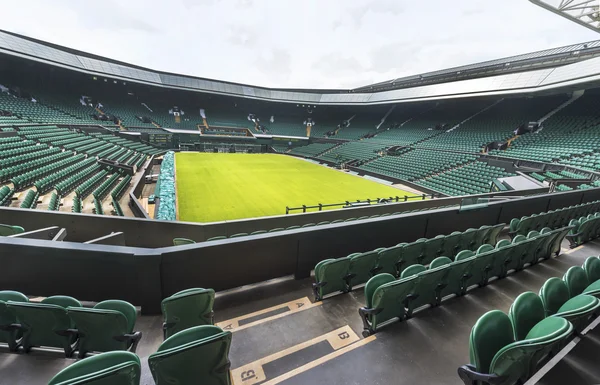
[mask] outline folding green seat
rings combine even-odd
[[[395,246],[388,248],[381,249],[379,252],[379,256],[377,264],[377,274],[387,273],[397,277],[399,273],[405,264],[403,260],[403,253],[404,247],[407,243],[402,243]]]
[[[173,241],[173,245],[175,246],[184,245],[195,244],[196,242],[190,239],[182,238],[174,238]]]
[[[495,225],[491,228],[484,238],[482,244],[490,244],[492,245],[497,244],[499,235],[502,231],[506,225],[505,223],[500,223],[502,224]]]
[[[284,231],[284,228],[274,228],[268,231],[269,233],[281,231]]]
[[[571,322],[574,326],[575,330],[580,331],[587,326],[590,318],[597,310],[600,306],[600,300],[590,295],[581,294],[574,297],[570,298],[568,289],[565,282],[558,278],[554,277],[547,280],[540,290],[540,294],[544,307],[546,316],[553,316],[562,317]]]
[[[315,300],[319,301],[323,299],[325,295],[337,292],[347,292],[351,289],[350,282],[352,275],[350,272],[351,257],[343,257],[345,258],[329,259],[319,262],[315,268],[315,282],[312,286],[315,294]]]
[[[557,343],[562,343],[571,333],[574,327],[566,320],[559,317],[550,317],[535,325],[524,340],[514,342],[512,325],[510,317],[498,310],[493,310],[483,315],[474,326],[469,337],[470,364],[462,366],[458,369],[458,374],[465,384],[479,384],[512,385],[518,382],[523,383],[534,373],[538,359]]]
[[[213,241],[227,239],[227,237],[225,236],[214,236],[216,237],[212,237],[206,240],[207,241]]]
[[[67,311],[67,307],[81,307],[81,303],[72,297],[62,296],[53,296],[44,299],[41,303],[21,302],[8,301],[8,306],[16,315],[21,324],[23,333],[22,344],[25,352],[29,352],[32,347],[39,346],[60,348],[64,349],[65,354],[68,358],[72,356],[77,337],[77,333],[74,323],[68,315]]]
[[[469,228],[464,232],[462,233],[461,242],[461,248],[464,250],[474,250],[476,249],[475,244],[475,237],[476,237],[478,233],[478,229]]]
[[[342,223],[345,221],[343,220],[337,219],[339,220],[335,220],[330,223],[332,224]]]
[[[424,250],[423,252],[424,256],[421,262],[422,264],[427,265],[436,258],[441,256],[444,249],[443,248],[445,237],[444,235],[439,235],[435,237],[425,240],[424,245]]]
[[[458,252],[460,247],[460,243],[462,235],[462,232],[456,231],[445,237],[444,241],[442,254],[451,258],[455,257]]]
[[[0,236],[8,236],[23,233],[24,231],[23,227],[17,226],[13,226],[2,224],[0,224]]]
[[[317,226],[326,225],[332,223],[328,221],[323,221],[318,223],[317,222]]]
[[[350,282],[351,287],[366,283],[370,278],[378,273],[378,265],[379,253],[385,248],[380,248],[378,249],[363,253],[357,253],[356,255],[350,256],[351,260],[350,267],[350,272],[352,275]]]
[[[163,327],[163,334],[165,339],[181,331],[192,327],[204,325],[212,325],[214,322],[214,313],[213,309],[215,294],[214,289],[195,288],[183,290],[164,299],[161,303],[161,307],[164,320]]]
[[[234,234],[229,237],[230,238],[232,238],[245,237],[249,235],[248,233],[236,233],[238,234]],[[288,229],[290,229],[289,227]],[[298,227],[299,229],[299,226]]]
[[[366,306],[359,309],[359,313],[363,321],[364,330],[362,335],[366,337],[373,333],[382,325],[396,319],[403,320],[406,316],[407,303],[413,294],[413,291],[419,279],[418,275],[412,275],[406,278],[395,280],[393,276],[389,274],[380,274],[370,279],[365,286],[365,294]]]
[[[257,230],[259,231],[255,231],[251,233],[249,234],[251,235],[258,235],[267,233],[267,231],[265,230]]]
[[[593,283],[600,279],[600,258],[593,256],[587,258],[583,266],[585,272],[588,279],[588,282]]]
[[[476,231],[477,233],[474,239],[474,244],[476,249],[477,248],[482,245],[485,244],[484,240],[488,237],[488,235],[492,229],[492,227],[487,225],[483,225]]]
[[[519,233],[519,229],[521,225],[521,222],[525,220],[528,217],[524,216],[519,219],[520,218],[513,218],[510,223],[509,226],[509,231],[511,235],[515,235]]]
[[[527,234],[527,238],[530,243],[529,250],[528,254],[523,262],[526,264],[535,265],[539,260],[539,259],[545,255],[546,251],[544,248],[548,235],[544,234],[543,235],[536,231],[531,231]]]
[[[569,293],[569,297],[572,298],[578,295],[583,293],[588,294],[593,294],[588,290],[589,283],[587,275],[583,268],[578,266],[574,266],[569,268],[563,277],[563,280],[567,286]]]
[[[82,384],[105,385],[140,385],[141,366],[139,357],[131,352],[120,351],[104,353],[81,360],[72,364],[54,376],[47,385],[77,385]]]
[[[315,223],[308,223],[303,225],[300,227],[303,228],[311,227],[315,226]]]
[[[490,277],[495,276],[499,278],[504,278],[507,274],[510,269],[512,269],[513,257],[512,248],[513,244],[507,239],[502,239],[496,243],[496,250],[494,263],[490,272]]]
[[[425,257],[424,250],[424,245],[427,238],[421,238],[413,242],[409,243],[404,246],[403,255],[404,266],[409,266],[415,264],[419,264],[423,261]]]
[[[68,307],[67,310],[69,316],[76,326],[79,338],[78,351],[79,358],[83,358],[88,352],[104,352],[120,350],[129,350],[134,353],[142,336],[141,332],[134,332],[137,315],[137,311],[133,305],[127,302],[119,300],[106,300],[95,305],[94,308],[72,307]]]
[[[429,304],[432,306],[439,306],[443,298],[441,294],[443,289],[448,285],[448,279],[451,269],[452,260],[447,257],[438,257],[431,262],[428,270],[418,274],[420,277],[418,287],[415,291],[419,296],[416,301],[413,301],[412,304],[415,308],[422,304]]]
[[[477,250],[475,254],[475,260],[471,268],[471,276],[468,281],[469,286],[476,284],[480,287],[486,285],[494,265],[496,250],[493,245],[481,245]]]
[[[553,230],[553,238],[549,241],[548,248],[546,252],[546,257],[549,258],[554,255],[559,255],[561,250],[561,246],[563,241],[570,231],[571,229],[569,226]],[[542,233],[548,232],[550,231],[542,229]]]
[[[518,235],[512,240],[513,246],[513,251],[511,256],[513,259],[510,264],[510,268],[518,271],[522,270],[526,261],[530,258],[531,242],[532,240],[527,238],[523,235]]]
[[[160,345],[157,351],[148,358],[148,363],[156,385],[189,384],[218,385],[231,385],[230,370],[229,353],[232,335],[230,331],[224,331],[219,327],[211,325],[203,325],[184,330],[171,336]]]
[[[8,301],[17,302],[29,302],[28,297],[19,292],[13,291],[0,291],[0,342],[7,343],[10,351],[16,351],[18,345],[18,341],[22,336],[18,319],[17,318],[13,311],[8,308],[7,303]]]

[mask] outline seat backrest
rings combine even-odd
[[[68,296],[63,296],[57,295],[59,296],[53,296],[45,298],[40,302],[43,304],[56,305],[64,308],[71,307],[82,307],[81,303],[76,299],[72,297]]]
[[[495,356],[500,350],[514,341],[512,324],[509,317],[501,311],[497,310],[493,310],[483,314],[472,328],[469,340],[470,363],[476,367],[477,372],[482,373],[489,373],[491,363]]]
[[[476,254],[472,251],[468,250],[461,250],[457,255],[455,260],[458,261],[469,258],[475,255]]]
[[[140,381],[141,366],[139,357],[133,353],[124,351],[117,351],[100,354],[75,362],[55,375],[47,385],[69,385],[93,383],[95,385],[139,385]]]
[[[538,295],[530,291],[523,293],[517,297],[511,306],[508,314],[513,326],[515,340],[518,341],[523,340],[531,330],[537,323],[545,318],[545,311],[542,301]]]
[[[420,273],[427,270],[423,265],[418,264],[414,264],[414,265],[409,266],[405,269],[402,272],[400,278],[406,278]]]
[[[157,352],[151,355],[148,359],[149,366],[156,385],[181,384],[189,384],[196,383],[210,385],[230,385],[230,362],[228,358],[232,336],[231,332],[223,332],[220,328],[210,325],[203,325],[184,330],[171,336],[160,345]]]
[[[569,292],[567,286],[560,278],[552,277],[546,281],[540,290],[540,297],[542,300],[544,306],[546,317],[557,313],[561,306],[569,300]]]
[[[24,231],[23,227],[17,226],[13,226],[2,224],[0,224],[0,236],[8,236],[23,233]]]
[[[580,266],[574,266],[569,268],[565,274],[563,280],[566,284],[569,291],[569,296],[572,298],[582,293],[587,287],[589,285],[586,273]]]
[[[443,256],[442,256],[435,259],[430,263],[429,268],[430,269],[434,269],[441,266],[448,265],[452,263],[452,261],[450,258]]]
[[[134,330],[137,318],[137,311],[135,307],[130,303],[125,301],[119,300],[105,300],[95,305],[93,309],[100,310],[108,310],[117,311],[123,314],[127,321],[127,332],[130,333]]]
[[[371,309],[373,302],[373,296],[376,289],[385,284],[391,282],[395,281],[395,278],[392,274],[383,273],[375,276],[370,279],[365,286],[364,291],[365,295],[366,307]]]
[[[494,246],[487,244],[483,244],[485,245],[482,245],[477,249],[476,254],[481,254],[489,252],[494,250]]]
[[[213,321],[213,311],[215,292],[213,289],[209,289],[197,288],[198,289],[189,290],[182,293],[177,293],[163,300],[161,304],[162,311],[165,324],[165,339],[187,328],[203,325],[210,325]]]
[[[583,266],[590,284],[596,282],[594,281],[600,280],[600,258],[594,256],[587,258]]]
[[[184,238],[174,238],[173,241],[173,245],[176,246],[182,245],[195,244],[196,242],[190,239]]]

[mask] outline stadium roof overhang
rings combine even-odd
[[[316,90],[274,89],[207,79],[156,71],[108,59],[22,36],[0,30],[0,53],[48,64],[95,76],[168,88],[278,102],[318,105],[364,105],[397,103],[465,97],[531,94],[563,92],[600,86],[600,52],[594,51],[600,48],[600,41],[581,44],[582,49],[594,49],[582,56],[577,44],[546,55],[535,52],[529,59],[523,57],[522,63],[527,60],[548,61],[552,55],[565,54],[576,56],[582,59],[563,65],[559,65],[560,60],[550,67],[525,70],[509,73],[498,73],[483,77],[478,75],[465,79],[457,77],[450,81],[372,92],[357,90]],[[493,63],[473,65],[476,71],[493,71],[493,66],[512,63],[509,58],[504,60],[505,64]],[[448,76],[457,68],[439,72]],[[422,74],[423,79],[430,75]]]

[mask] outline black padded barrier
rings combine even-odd
[[[98,301],[111,298],[123,299],[142,307],[142,313],[149,314],[160,313],[160,300],[180,290],[191,287],[211,287],[218,291],[293,274],[298,278],[305,278],[319,261],[397,244],[465,229],[504,222],[508,224],[511,219],[545,211],[554,205],[571,200],[590,201],[600,199],[600,189],[590,190],[550,194],[493,203],[473,209],[459,211],[458,207],[403,214],[397,216],[354,221],[174,247],[150,248],[125,247],[0,237],[0,290],[7,289],[17,290],[30,295],[48,296],[59,294],[70,295],[82,300]],[[79,238],[87,231],[76,232],[84,226],[92,226],[104,235],[114,231],[123,231],[127,239],[136,238],[136,242],[146,239],[148,244],[164,242],[164,237],[187,236],[190,229],[202,231],[202,226],[181,223],[66,214],[46,216],[34,210],[0,209],[0,222],[15,224],[9,220],[22,215],[29,218],[42,218],[49,223],[53,220],[57,226],[68,228]],[[38,228],[50,226],[38,221]]]

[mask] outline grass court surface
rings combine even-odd
[[[273,154],[222,154],[200,153],[176,153],[176,178],[179,221],[208,222],[285,214],[286,206],[297,207],[303,204],[311,205],[343,202],[349,200],[396,196],[415,195],[411,193],[288,156]]]

